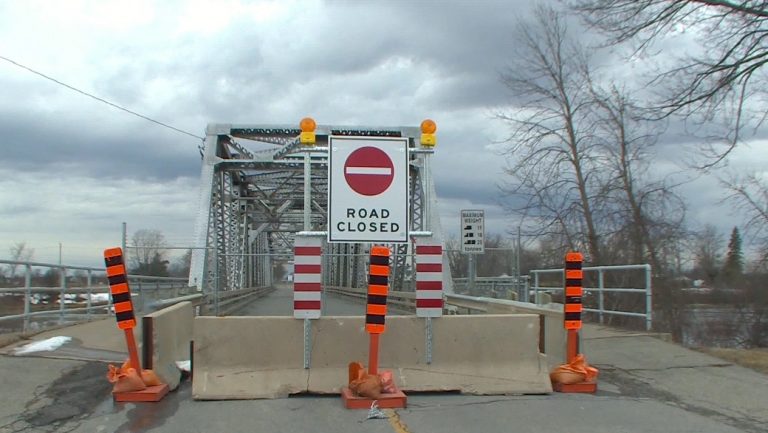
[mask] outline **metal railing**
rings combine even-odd
[[[55,325],[60,325],[73,320],[91,320],[95,314],[111,314],[111,302],[108,283],[104,268],[22,261],[0,260],[0,265],[10,266],[13,271],[20,267],[19,279],[14,276],[7,278],[4,285],[11,287],[0,287],[0,297],[4,302],[3,310],[10,312],[14,311],[15,298],[23,295],[21,312],[0,315],[0,322],[19,321],[21,324],[6,326],[7,330],[19,329],[24,332],[28,331],[34,319],[54,316]],[[128,279],[132,288],[136,312],[143,313],[156,302],[186,295],[196,289],[188,287],[188,278],[181,278],[129,275]],[[45,327],[51,324],[49,319],[39,327]],[[55,308],[45,308],[46,305],[54,305]],[[40,268],[46,269],[45,273],[40,272]],[[105,296],[93,296],[101,294]]]
[[[597,273],[596,287],[584,286],[585,297],[595,294],[597,298],[597,308],[590,308],[584,307],[584,311],[598,314],[599,323],[603,323],[606,315],[622,316],[644,318],[646,330],[651,330],[653,321],[651,267],[647,264],[635,265],[583,267],[585,282],[590,277],[590,273]],[[626,294],[635,293],[644,295],[644,312],[605,309],[605,293],[619,293]],[[543,269],[530,271],[532,278],[531,289],[534,294],[535,304],[541,304],[541,294],[552,292],[563,292],[564,288],[560,285],[556,286],[541,286],[542,276],[551,275],[557,275],[558,284],[563,284],[563,268],[559,269]],[[606,273],[618,271],[642,271],[642,287],[605,287]],[[528,291],[522,301],[528,302]]]
[[[469,279],[465,277],[457,278],[453,278],[454,292],[458,294],[466,293],[472,296],[481,296],[486,295],[497,298],[510,299],[514,293],[515,299],[520,299],[523,293],[527,292],[529,285],[529,276],[523,276],[519,277],[511,276],[504,276],[502,277],[475,277],[472,286]]]

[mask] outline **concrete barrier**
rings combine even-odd
[[[461,295],[447,295],[447,304],[473,311],[481,311],[487,314],[535,314],[540,316],[540,351],[545,354],[550,368],[563,364],[566,356],[566,333],[563,325],[564,315],[562,304],[551,304],[547,306],[543,306],[517,301],[483,297],[473,297]]]
[[[324,317],[312,321],[311,369],[303,369],[303,322],[289,317],[197,317],[194,322],[193,395],[195,399],[234,399],[275,398],[303,392],[322,393],[338,393],[347,380],[347,364],[352,361],[367,363],[368,338],[362,317]],[[425,320],[411,316],[393,316],[387,318],[387,332],[381,337],[380,368],[392,370],[397,384],[405,391],[458,391],[471,394],[535,394],[552,392],[545,358],[539,352],[539,319],[538,315],[521,315],[447,316],[433,320],[432,364],[426,364],[425,339]]]
[[[546,354],[547,362],[551,369],[566,362],[566,332],[564,326],[564,314],[562,305],[558,304],[559,308],[554,309],[516,301],[498,300],[495,302],[488,302],[487,314],[535,314],[539,315],[541,325],[540,329],[541,333],[541,340],[544,344],[540,348],[542,352]]]
[[[143,350],[143,367],[153,369],[163,382],[167,383],[173,391],[179,385],[181,373],[177,367],[176,361],[190,360],[190,342],[192,338],[193,321],[194,317],[193,304],[189,302],[182,302],[144,316],[142,320]]]

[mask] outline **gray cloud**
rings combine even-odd
[[[529,1],[364,1],[340,0],[294,9],[269,21],[255,23],[247,16],[237,17],[224,26],[212,21],[215,31],[176,32],[188,3],[157,3],[156,20],[118,35],[82,29],[93,46],[83,53],[29,45],[22,37],[12,41],[21,53],[50,49],[49,57],[63,60],[39,68],[74,85],[173,125],[200,135],[208,122],[239,123],[292,123],[309,114],[322,123],[373,124],[416,124],[426,116],[437,119],[439,142],[433,167],[438,195],[447,203],[491,209],[498,228],[505,224],[498,204],[504,201],[496,186],[503,178],[504,159],[486,146],[507,133],[505,124],[492,120],[491,111],[497,107],[514,108],[515,102],[499,80],[499,73],[509,66],[518,49],[517,24],[534,5]],[[135,118],[3,63],[0,67],[0,166],[30,181],[79,176],[113,180],[157,179],[160,185],[179,178],[196,179],[199,173],[198,141]],[[657,161],[681,161],[698,143],[680,123],[673,123],[659,142]],[[643,96],[653,92],[626,67],[619,52],[593,51],[605,75],[635,81]],[[99,225],[91,212],[68,207],[66,211],[93,226],[110,226],[120,214],[99,213],[106,221]],[[0,23],[9,24],[20,19],[34,28],[39,16],[5,15],[12,8],[0,6]],[[686,189],[684,194],[699,198],[694,205],[707,209],[701,199],[716,200],[710,183],[702,190]],[[142,196],[154,213],[164,209],[162,198]],[[575,36],[584,37],[575,18],[568,21]],[[24,203],[16,203],[2,211],[24,210]],[[132,204],[133,215],[144,215],[140,204]],[[144,216],[147,225],[163,224]]]

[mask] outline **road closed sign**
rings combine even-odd
[[[328,242],[358,242],[403,243],[408,241],[408,206],[409,202],[408,185],[408,138],[392,137],[368,137],[330,136],[329,144]]]

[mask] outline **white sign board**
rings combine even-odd
[[[461,210],[461,253],[480,254],[484,253],[484,210]]]
[[[353,242],[404,243],[408,241],[409,220],[408,215],[409,200],[408,187],[408,139],[399,137],[370,137],[330,136],[329,141],[328,233],[328,242]]]

